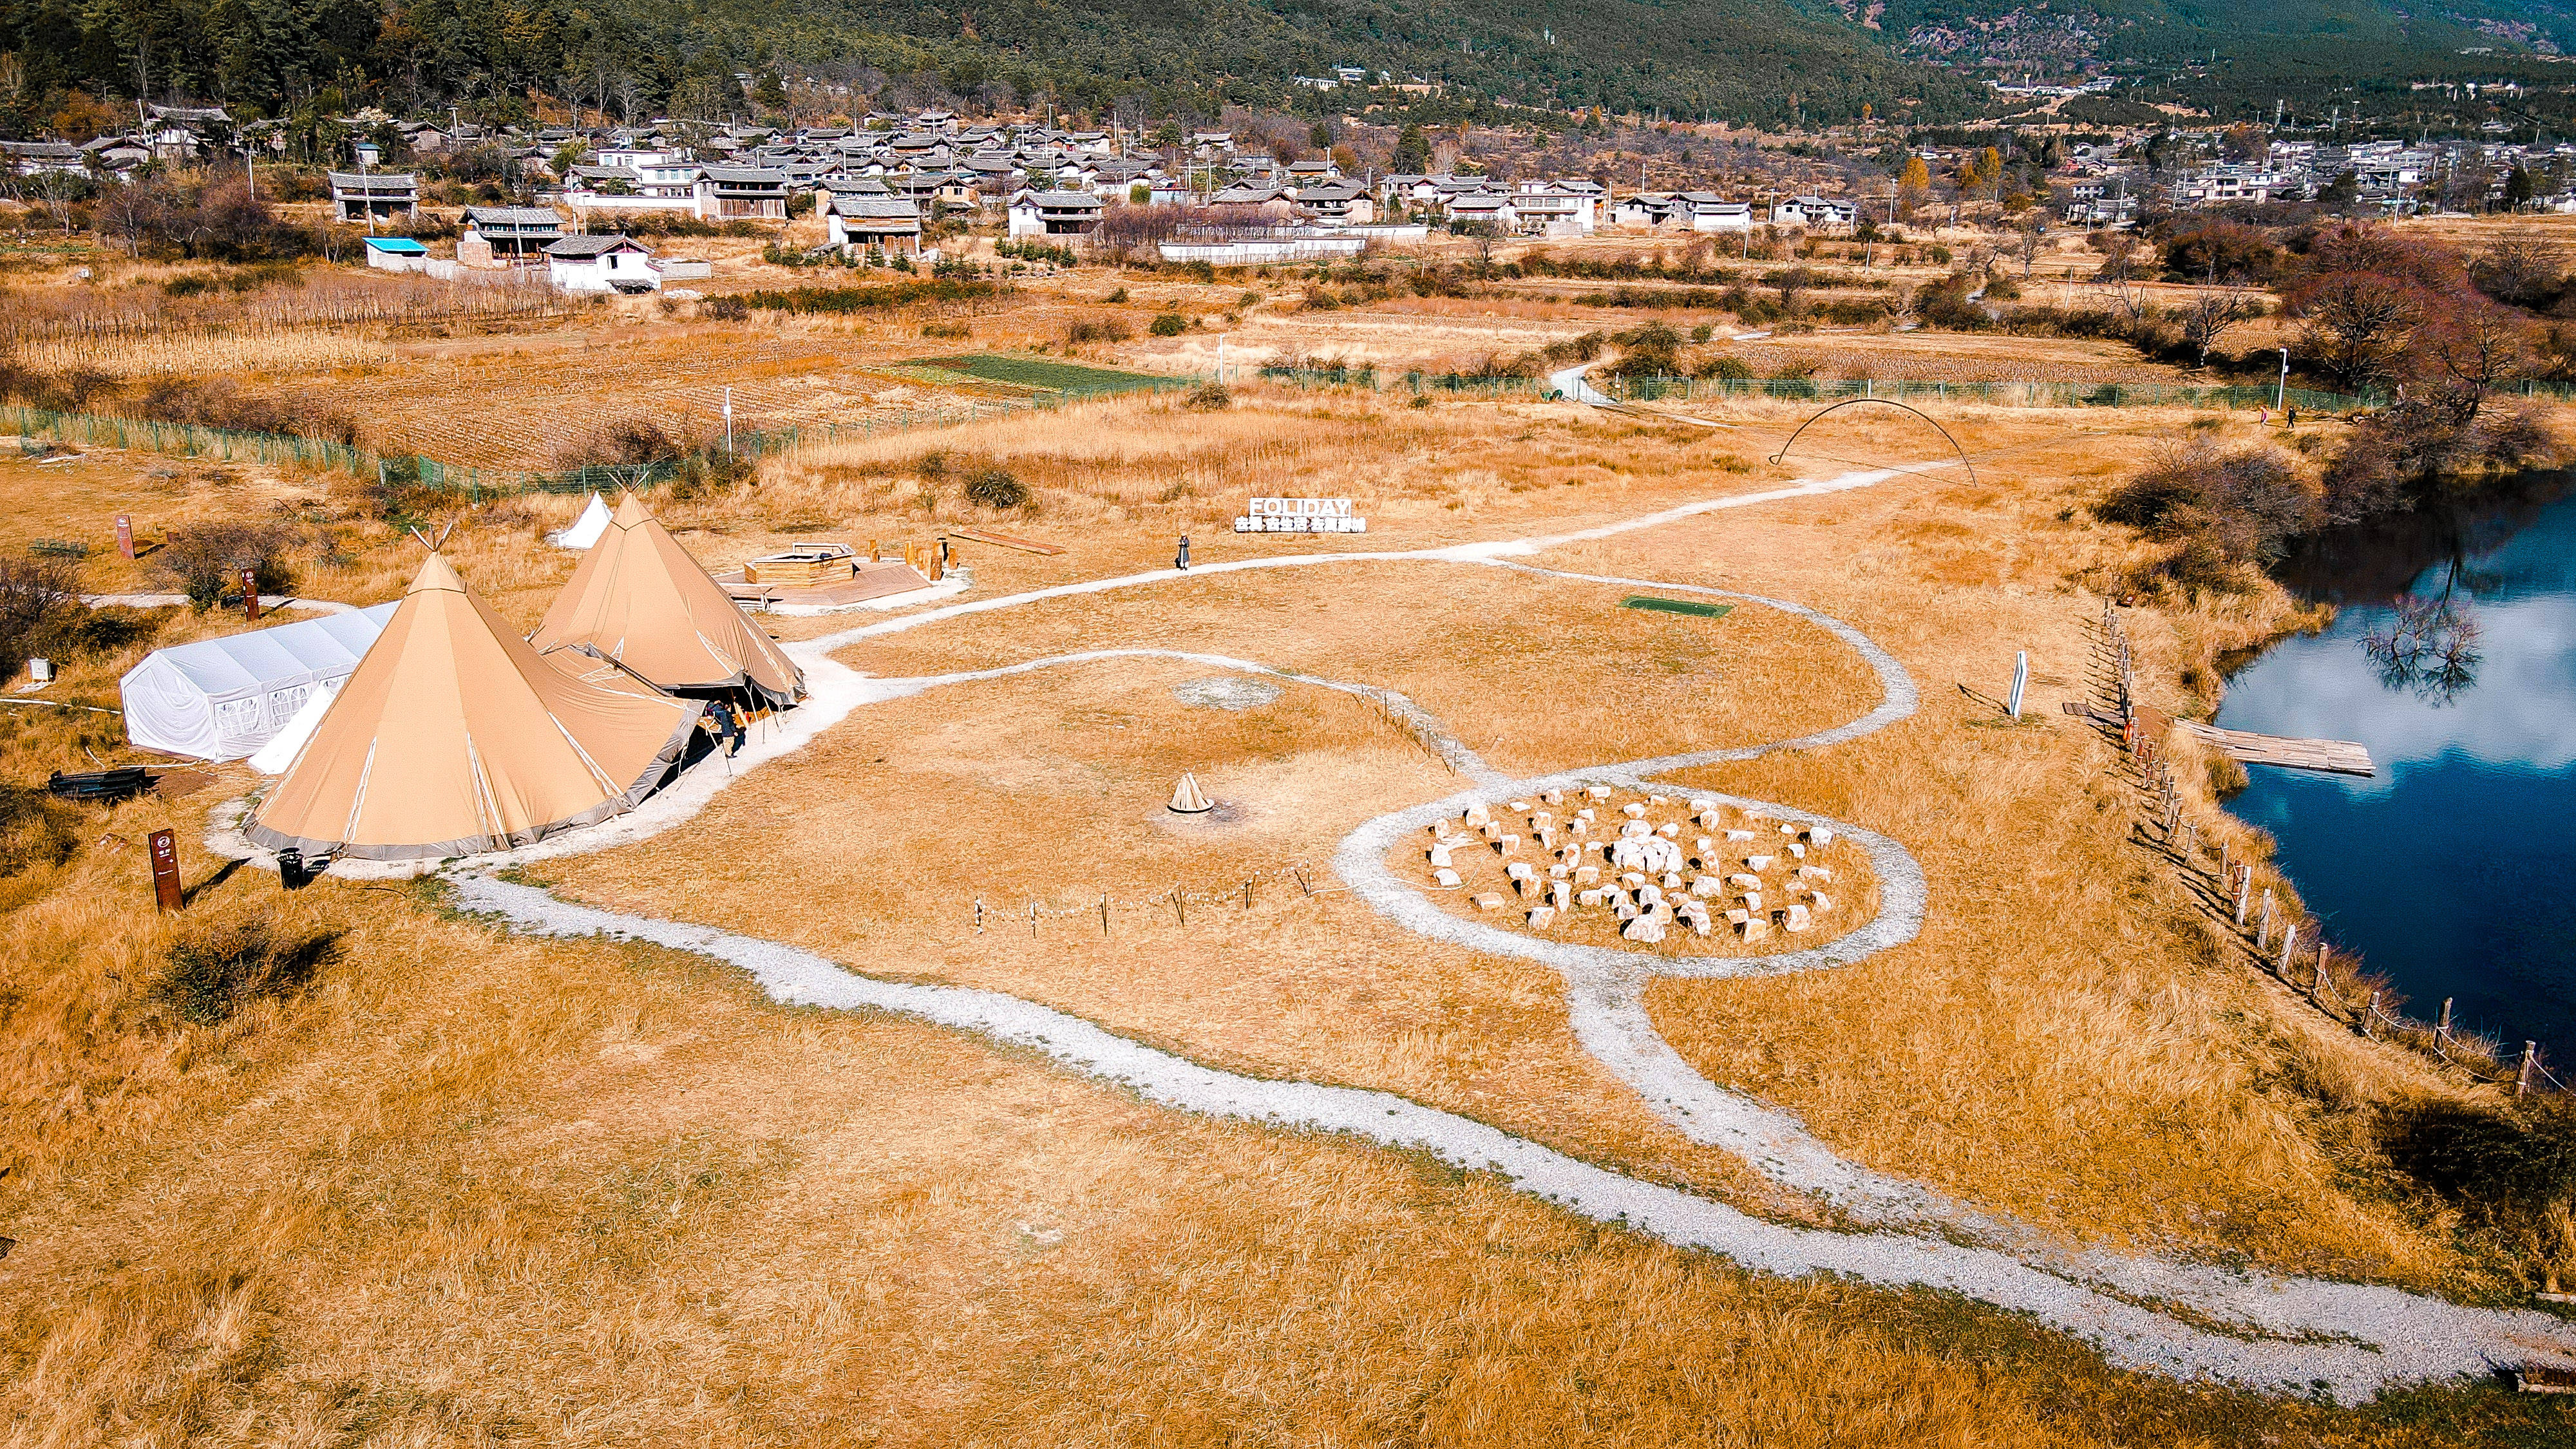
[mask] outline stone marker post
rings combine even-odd
[[[148,852],[155,890],[157,910],[165,913],[182,910],[185,904],[175,846],[175,834],[170,829],[153,831],[148,838]]]
[[[2022,716],[2022,709],[2029,673],[2027,651],[2018,651],[2008,703],[2008,715],[2017,722]]]

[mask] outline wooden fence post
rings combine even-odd
[[[2299,934],[2299,926],[2294,922],[2285,922],[2278,970],[2285,981],[2291,978],[2292,957]]]
[[[984,933],[986,908],[984,902],[981,898],[977,898],[974,903],[975,932],[979,934]]]
[[[2451,1031],[2453,1004],[2453,998],[2446,998],[2443,1002],[2436,1030],[2436,1044],[2443,1049],[2443,1054],[2447,1057],[2447,1046]]]
[[[1099,905],[1104,937],[1110,936],[1110,898],[1105,891],[1101,897]]]
[[[2375,990],[2370,993],[2362,1021],[2362,1033],[2367,1037],[2373,1036],[2373,1023],[2379,1012],[2380,991]]]
[[[2527,1039],[2524,1044],[2517,1076],[2516,1097],[2529,1095],[2535,1062],[2536,1043]]]
[[[2235,925],[2241,931],[2247,923],[2250,895],[2252,866],[2248,864],[2236,867],[2238,873],[2235,900]]]

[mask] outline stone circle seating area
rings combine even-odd
[[[1842,934],[1860,920],[1837,903],[1866,871],[1866,857],[1830,827],[1778,819],[1762,810],[1591,785],[1479,805],[1432,826],[1421,854],[1434,897],[1452,896],[1472,914],[1514,920],[1532,934],[1577,942],[1591,936],[1649,949],[1734,952],[1753,947],[1776,949]]]

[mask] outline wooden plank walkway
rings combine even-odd
[[[1060,555],[1065,551],[1063,547],[1018,537],[979,527],[959,527],[950,529],[947,536],[965,541],[990,545],[1030,553],[1048,556]]]
[[[2362,776],[2375,775],[2375,766],[2365,746],[2354,742],[2274,736],[2219,728],[2192,721],[2181,722],[2189,733],[2239,762]]]

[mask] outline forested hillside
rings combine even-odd
[[[1221,104],[1348,103],[1295,88],[1289,78],[1346,63],[1447,82],[1450,94],[1561,108],[1590,106],[1780,124],[1878,111],[1950,119],[1974,110],[1982,90],[1969,81],[1889,55],[1876,35],[1782,0],[1484,0],[1006,0],[965,8],[923,1],[649,0],[617,7],[542,0],[0,0],[0,48],[16,56],[20,130],[73,87],[93,96],[202,97],[273,115],[297,109],[325,90],[402,109],[457,102],[507,105],[536,89],[643,116],[670,111],[707,115],[744,107],[737,73],[824,76],[889,104],[942,99],[1045,103],[1097,115],[1134,96],[1152,113],[1214,115]]]

